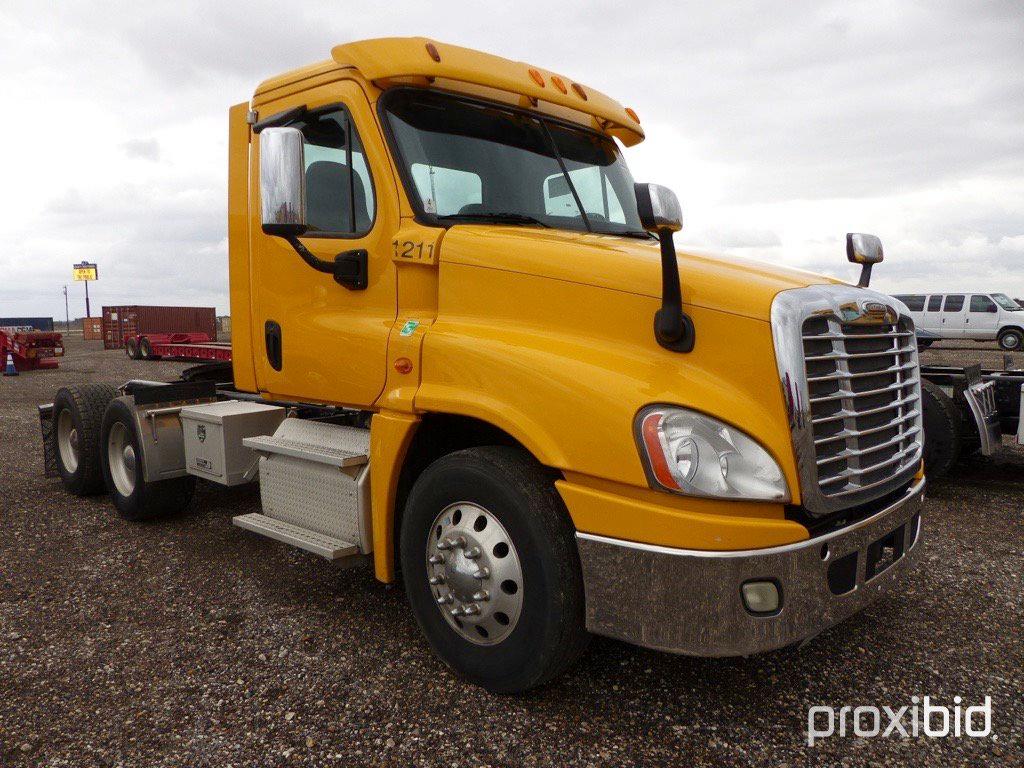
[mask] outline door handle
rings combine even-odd
[[[280,324],[272,320],[265,321],[265,345],[267,358],[272,368],[276,371],[281,371],[283,364],[282,335]]]

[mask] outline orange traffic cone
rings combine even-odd
[[[6,362],[6,366],[3,373],[3,376],[15,376],[20,375],[16,368],[14,362],[12,353],[8,352]]]

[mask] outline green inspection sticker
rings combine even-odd
[[[403,326],[400,332],[400,336],[405,337],[412,335],[416,329],[419,325],[419,320],[408,320]]]

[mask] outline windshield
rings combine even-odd
[[[413,188],[409,192],[425,218],[442,222],[499,222],[614,234],[644,234],[636,210],[633,180],[615,142],[608,137],[493,104],[477,102],[435,92],[407,90],[395,92],[386,102],[385,113],[407,176]]]
[[[991,298],[1005,310],[1012,311],[1021,311],[1022,308],[1012,299],[1004,294],[998,293],[996,294],[991,294]]]

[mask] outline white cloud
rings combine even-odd
[[[41,3],[8,0],[0,11],[0,77],[10,109],[0,124],[5,155],[0,218],[0,314],[63,314],[62,294],[72,261],[99,261],[101,280],[91,287],[95,307],[103,303],[211,303],[227,311],[226,218],[226,111],[269,75],[327,57],[333,44],[369,36],[421,34],[539,64],[611,94],[640,112],[649,139],[627,154],[637,179],[666,183],[679,191],[687,221],[684,242],[854,277],[843,256],[845,231],[875,231],[886,243],[887,262],[875,270],[875,285],[889,290],[994,288],[1024,296],[1024,51],[1019,39],[1024,10],[1018,0],[980,3],[830,2],[634,3],[627,7],[609,0],[579,5],[505,1],[487,5],[400,3],[348,7],[326,2],[284,5],[270,2]]]

